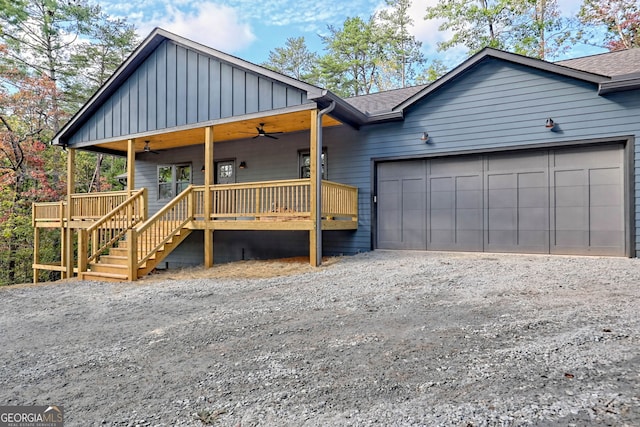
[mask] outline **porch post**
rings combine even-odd
[[[75,191],[75,149],[71,148],[67,148],[67,201],[65,233],[65,266],[66,270],[65,275],[66,278],[72,278],[74,273],[73,229],[72,226],[72,218],[74,213],[74,209],[72,196]]]
[[[128,192],[127,196],[130,197],[135,189],[135,139],[129,139],[127,142],[127,192]]]
[[[309,234],[309,261],[311,265],[315,267],[320,265],[322,260],[322,247],[321,210],[320,194],[321,190],[318,178],[318,152],[322,153],[322,148],[318,149],[318,109],[311,110],[310,133],[310,200],[311,204],[310,214],[312,225]]]
[[[33,272],[33,284],[38,283],[38,279],[39,271],[35,266],[39,263],[39,258],[40,258],[39,254],[40,238],[39,240],[40,234],[40,229],[34,225],[34,242],[33,265],[34,263]],[[32,212],[36,209],[32,208]]]
[[[211,190],[214,183],[214,153],[213,130],[213,126],[207,126],[205,129],[205,153],[204,164],[205,170],[204,183],[205,187],[204,200],[204,220],[205,224],[204,233],[204,262],[205,268],[211,268],[214,263],[214,256],[213,245],[214,241],[213,236],[214,231],[208,228],[211,220],[212,206],[212,195]]]

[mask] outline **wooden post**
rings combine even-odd
[[[127,197],[131,196],[135,188],[135,139],[129,139],[127,143],[127,193],[128,191]]]
[[[73,198],[72,197],[75,191],[75,149],[69,148],[67,150],[67,204],[66,215],[65,238],[65,278],[72,278],[74,273],[73,235],[72,222],[72,218],[74,214]]]
[[[320,190],[317,183],[318,165],[318,127],[317,123],[318,119],[318,109],[311,110],[310,133],[310,215],[312,226],[309,232],[309,260],[311,265],[315,267],[319,265],[318,257],[323,255],[318,253],[318,239],[321,239],[321,230],[318,229],[318,216],[322,214],[318,210],[318,193]]]
[[[204,241],[204,262],[205,268],[210,268],[214,265],[213,236],[213,230],[208,229],[211,220],[212,208],[212,195],[211,191],[214,183],[214,153],[213,130],[212,126],[205,127],[205,155],[204,164],[205,170],[204,183],[205,187],[204,200],[204,214],[205,218]]]
[[[78,232],[78,278],[82,280],[83,276],[83,273],[87,271],[87,264],[88,242],[88,234],[87,230],[79,229]]]
[[[131,281],[137,281],[137,271],[138,267],[137,256],[137,234],[135,229],[129,229],[127,232],[127,242],[128,280]]]
[[[39,240],[40,234],[40,229],[34,226],[34,242],[33,265],[34,263],[33,272],[33,282],[34,284],[38,283],[38,278],[39,270],[35,267],[39,262],[39,254],[40,238]]]

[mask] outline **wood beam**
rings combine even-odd
[[[204,162],[205,172],[204,183],[205,187],[204,200],[204,215],[205,224],[211,220],[212,206],[212,199],[211,188],[214,183],[214,153],[213,130],[213,126],[209,126],[205,128],[205,157]],[[214,242],[213,237],[213,230],[204,230],[204,262],[205,268],[211,268],[214,263],[214,255],[213,246]]]
[[[127,142],[127,186],[128,196],[131,196],[135,188],[135,139],[129,139]]]
[[[39,271],[36,266],[39,262],[39,257],[40,235],[40,229],[34,226],[34,242],[33,265],[33,282],[34,284],[38,283],[38,279]]]
[[[319,264],[318,259],[322,254],[318,254],[318,243],[321,242],[321,227],[317,227],[318,221],[318,216],[322,214],[318,209],[318,195],[321,190],[318,185],[318,124],[318,109],[311,110],[310,131],[310,200],[311,204],[310,215],[312,224],[312,228],[309,232],[309,263],[316,268]]]
[[[74,273],[73,232],[71,226],[72,218],[74,214],[73,209],[73,201],[72,196],[75,191],[75,174],[76,170],[75,159],[76,150],[72,148],[67,148],[67,200],[66,213],[65,240],[64,255],[66,271],[64,277],[67,278],[72,278]]]

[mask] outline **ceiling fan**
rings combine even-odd
[[[276,134],[280,134],[284,132],[265,132],[264,127],[265,123],[260,123],[258,127],[256,127],[258,134],[251,139],[255,139],[259,137],[265,137],[273,139],[278,139],[278,138],[272,135]]]
[[[143,150],[146,153],[151,152],[149,153],[157,154],[161,154],[157,151],[151,150],[149,143],[150,142],[149,140],[145,140],[145,144]]]

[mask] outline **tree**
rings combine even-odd
[[[378,16],[382,29],[386,32],[385,43],[388,50],[387,55],[386,67],[391,87],[387,89],[405,87],[414,82],[417,67],[425,64],[425,59],[420,49],[422,45],[409,31],[413,21],[409,15],[409,9],[411,5],[411,0],[385,0],[388,8],[381,11]]]
[[[85,101],[87,96],[101,85],[129,53],[135,40],[132,27],[121,21],[110,20],[97,6],[91,6],[83,0],[0,0],[0,235],[0,284],[27,281],[31,273],[32,236],[30,211],[32,202],[58,200],[64,194],[66,178],[64,174],[65,155],[63,151],[48,144],[67,118]],[[102,183],[107,190],[110,176],[120,173],[110,166],[125,162],[106,161],[87,152],[77,158],[87,157],[87,179],[78,181],[88,190],[101,187],[96,183]],[[51,256],[58,254],[56,238],[51,238]],[[100,177],[103,166],[109,167],[109,177]],[[83,168],[78,168],[78,173],[84,173]]]
[[[96,12],[96,8],[89,6],[82,0],[64,2],[57,0],[21,0],[9,8],[0,8],[0,43],[6,44],[8,48],[6,60],[25,72],[45,75],[56,85],[61,69],[66,67],[71,47],[77,39],[88,27]],[[55,115],[53,124],[55,132],[60,128],[61,116]],[[59,99],[55,98],[53,107],[57,115],[63,112],[57,108]]]
[[[328,27],[330,35],[322,38],[327,53],[319,59],[318,67],[316,68],[315,77],[319,84],[333,91],[342,96],[354,96],[371,93],[376,87],[380,65],[387,60],[386,51],[383,44],[385,35],[372,17],[367,22],[358,17],[345,19],[342,28]]]
[[[55,85],[46,77],[34,78],[6,67],[2,69],[2,76],[10,75],[13,85],[10,91],[4,85],[0,86],[0,229],[2,237],[0,264],[0,283],[13,283],[28,280],[30,267],[32,246],[30,212],[32,202],[49,200],[57,198],[62,194],[62,186],[50,179],[47,169],[45,151],[53,149],[42,142],[51,138],[51,123],[56,114],[52,101],[57,95]]]
[[[89,27],[83,38],[73,45],[69,58],[68,67],[61,72],[61,80],[60,84],[64,93],[64,106],[66,111],[75,112],[106,82],[125,59],[129,56],[139,41],[135,32],[134,26],[121,19],[111,19],[97,8],[94,15],[95,23]],[[95,155],[87,152],[78,153],[76,170],[78,174],[85,175],[75,177],[82,186],[80,190],[89,192],[107,190],[113,187],[116,182],[115,176],[123,172],[124,168],[124,159],[102,154]]]
[[[433,82],[448,72],[448,70],[444,63],[440,60],[433,60],[428,67],[424,68],[422,72],[416,76],[415,80],[416,84],[427,84]]]
[[[510,51],[528,56],[544,59],[555,54],[564,48],[571,31],[568,20],[562,19],[558,11],[557,0],[440,0],[436,6],[428,7],[425,19],[445,19],[438,29],[453,32],[451,39],[438,44],[439,50],[445,50],[460,45],[467,47],[470,55],[486,47]]]
[[[299,80],[310,82],[313,76],[313,68],[318,58],[317,54],[309,51],[306,45],[304,37],[299,37],[295,38],[291,37],[286,40],[285,47],[276,49],[269,52],[269,60],[262,65],[265,67]]]
[[[72,45],[69,54],[68,65],[61,72],[61,79],[60,86],[64,93],[65,109],[71,112],[77,111],[111,76],[115,71],[126,59],[139,43],[134,26],[123,19],[111,19],[99,9],[95,11],[94,22],[77,42]],[[78,73],[78,69],[83,71]]]
[[[594,42],[597,44],[602,45],[612,51],[640,47],[640,3],[636,0],[584,0],[578,15],[581,23],[586,26],[584,38],[587,38],[589,43],[594,43],[593,38],[597,37],[592,30],[594,28],[603,28],[607,31],[603,43]]]

